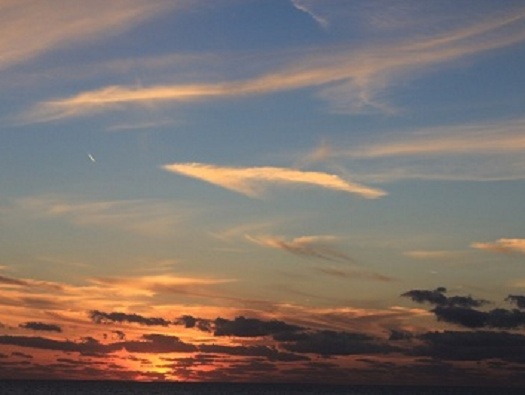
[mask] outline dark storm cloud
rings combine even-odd
[[[299,361],[306,361],[310,360],[309,358],[301,355],[285,352],[281,352],[273,348],[266,346],[235,346],[213,345],[209,345],[203,344],[198,347],[199,351],[207,353],[211,353],[224,354],[236,356],[264,357],[270,361],[292,362]]]
[[[259,337],[273,335],[277,335],[285,333],[292,333],[305,329],[295,325],[291,325],[284,322],[275,320],[267,321],[240,316],[232,320],[217,318],[214,322],[214,336],[221,336],[252,337]]]
[[[60,326],[53,324],[48,324],[40,322],[25,322],[27,323],[20,324],[19,327],[22,328],[37,331],[41,331],[58,332],[58,333],[62,332],[62,330]]]
[[[403,293],[401,296],[409,298],[418,303],[428,303],[440,306],[476,307],[479,307],[489,302],[481,299],[475,299],[470,296],[456,296],[448,297],[444,294],[448,291],[443,287],[439,287],[434,290],[413,290]]]
[[[163,318],[151,317],[153,318],[144,317],[140,315],[136,314],[129,314],[118,312],[106,313],[101,311],[95,310],[89,311],[89,315],[93,322],[98,323],[122,322],[135,323],[142,325],[149,326],[167,326],[171,323]]]
[[[508,297],[504,300],[512,302],[516,304],[518,308],[523,309],[525,309],[525,296],[521,295],[508,295]]]
[[[376,343],[376,339],[368,335],[360,333],[340,332],[328,330],[321,330],[303,334],[300,339],[290,342],[282,344],[282,347],[290,351],[300,353],[311,353],[326,356],[365,354],[388,353],[395,351],[396,348],[387,344]]]
[[[417,337],[424,341],[425,345],[417,348],[413,351],[417,354],[445,360],[468,361],[477,361],[493,359],[499,359],[506,361],[520,363],[525,363],[525,336],[520,334],[516,334],[505,332],[479,331],[468,331],[464,332],[452,331],[447,331],[443,332],[430,332]]]

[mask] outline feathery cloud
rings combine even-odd
[[[503,238],[493,242],[489,242],[485,243],[481,242],[472,243],[471,247],[498,253],[505,253],[503,254],[516,253],[525,254],[525,239],[509,239]]]
[[[54,195],[43,195],[39,196],[20,198],[15,203],[15,207],[26,210],[40,218],[47,218],[58,217],[65,218],[75,224],[82,226],[100,226],[123,230],[144,235],[156,237],[165,237],[173,234],[184,214],[174,211],[173,206],[160,201],[140,200],[110,200],[90,201]]]
[[[93,112],[113,109],[124,105],[149,104],[156,102],[188,102],[268,94],[310,87],[321,88],[320,96],[331,102],[335,111],[352,112],[365,112],[372,111],[389,112],[396,111],[387,103],[382,102],[376,98],[391,85],[394,78],[409,78],[416,71],[423,71],[429,67],[448,63],[461,58],[512,45],[525,40],[525,29],[522,22],[525,18],[525,9],[520,8],[485,21],[477,21],[470,26],[414,40],[401,39],[397,42],[384,43],[365,48],[324,48],[309,51],[307,55],[296,57],[284,67],[280,66],[258,76],[242,80],[143,87],[109,86],[94,90],[82,92],[72,96],[41,102],[20,117],[24,122],[41,122],[89,114]]]
[[[0,39],[0,69],[15,65],[44,53],[76,43],[91,40],[119,32],[129,28],[153,16],[182,5],[182,1],[155,0],[146,2],[139,0],[115,0],[110,2],[102,0],[92,0],[88,2],[63,0],[54,0],[53,5],[43,2],[24,0],[5,0],[0,3],[0,22],[2,26],[2,35]]]
[[[269,167],[249,167],[245,168],[221,167],[213,165],[197,163],[176,163],[165,165],[162,168],[168,171],[199,179],[251,197],[260,197],[268,184],[296,186],[301,185],[318,187],[356,194],[366,198],[376,198],[386,195],[384,191],[355,183],[348,182],[336,175],[321,172],[303,171],[289,168]]]
[[[335,147],[324,143],[310,153],[305,154],[299,163],[307,163],[323,161],[330,163],[340,161],[351,167],[353,177],[362,182],[387,182],[405,179],[471,180],[475,181],[523,179],[525,172],[525,137],[523,131],[525,127],[525,118],[519,118],[494,122],[465,124],[435,127],[417,130],[409,133],[403,132],[377,138],[374,142],[364,143],[354,142],[351,148]]]
[[[374,158],[418,156],[424,157],[433,156],[445,156],[465,154],[469,155],[490,154],[521,152],[525,150],[525,137],[523,133],[525,126],[525,119],[513,119],[504,121],[479,124],[470,124],[430,128],[403,135],[395,141],[381,142],[369,145],[359,146],[352,150],[340,151],[332,151],[332,156],[344,156],[354,158]]]
[[[352,258],[339,250],[334,245],[335,237],[323,235],[307,236],[303,236],[295,238],[289,241],[273,236],[253,236],[245,235],[246,239],[261,246],[283,250],[299,256],[314,258],[333,261],[353,262]]]

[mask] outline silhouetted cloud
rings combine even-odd
[[[184,315],[173,321],[173,324],[182,325],[187,328],[193,328],[195,327],[200,330],[206,332],[211,332],[212,322],[211,320],[200,318],[194,317],[190,315]]]
[[[63,341],[40,337],[13,336],[5,335],[0,337],[0,344],[11,345],[22,347],[69,352],[76,352],[84,354],[105,354],[113,352],[122,348],[122,346],[115,344],[102,344],[92,338],[87,338],[80,342],[75,342],[67,340]]]
[[[40,322],[25,322],[27,323],[20,324],[19,327],[32,330],[39,331],[62,332],[62,328],[60,326],[53,324],[48,324]]]
[[[360,333],[341,332],[329,330],[320,330],[301,334],[298,338],[291,342],[282,343],[282,347],[290,351],[300,353],[311,353],[326,356],[366,354],[387,353],[394,352],[396,348],[387,344],[378,342],[374,337]]]
[[[514,309],[510,310],[499,308],[485,312],[467,308],[444,306],[437,306],[433,311],[438,319],[444,321],[471,328],[479,328],[486,327],[508,329],[517,328],[525,325],[525,312]]]
[[[468,308],[444,306],[438,306],[431,311],[434,313],[439,320],[448,322],[471,328],[479,328],[487,326],[489,314],[487,313]]]
[[[480,299],[475,299],[470,296],[453,296],[449,297],[445,296],[446,289],[442,287],[432,291],[424,290],[411,290],[401,295],[409,298],[418,303],[429,303],[437,306],[430,311],[441,321],[447,322],[470,328],[493,328],[508,329],[517,328],[525,325],[525,312],[515,309],[511,310],[500,308],[484,311],[474,309],[474,307],[479,307],[488,303],[488,301]],[[519,297],[513,298],[510,294],[507,300],[516,301],[522,301]]]
[[[415,302],[420,303],[424,303],[426,302],[432,304],[441,305],[445,305],[447,302],[447,297],[443,294],[446,292],[446,288],[440,287],[432,291],[426,290],[413,290],[405,292],[401,296],[405,297],[409,297],[411,299]]]
[[[284,322],[275,320],[267,321],[240,316],[232,320],[217,318],[214,322],[214,336],[257,337],[275,335],[299,331],[304,328],[295,325],[291,325]]]
[[[93,322],[98,323],[121,322],[136,323],[147,326],[168,326],[171,322],[161,318],[155,317],[149,318],[136,314],[128,314],[120,312],[105,313],[97,310],[89,311],[89,315]]]
[[[505,299],[508,301],[515,302],[519,309],[525,309],[525,296],[521,295],[507,295],[509,296]]]
[[[418,303],[428,303],[440,306],[449,306],[472,307],[478,307],[489,302],[481,299],[475,299],[470,296],[455,296],[449,297],[445,296],[447,289],[443,287],[439,287],[436,289],[431,291],[427,290],[412,290],[404,293],[400,296],[408,297]]]
[[[467,361],[477,361],[489,359],[498,359],[521,363],[525,363],[525,336],[520,334],[516,334],[505,332],[477,331],[470,332],[444,331],[446,332],[430,332],[419,336],[426,344],[414,350],[417,354],[430,356],[430,357],[448,360]]]
[[[412,339],[414,335],[410,332],[402,330],[396,330],[392,329],[389,338],[390,341],[408,340]]]
[[[159,334],[146,334],[141,336],[143,340],[127,341],[103,344],[91,337],[87,337],[78,342],[75,342],[67,340],[63,341],[40,337],[10,336],[8,335],[0,336],[0,344],[39,349],[69,352],[76,352],[85,355],[106,355],[124,349],[129,352],[144,353],[161,353],[184,352],[193,352],[198,350],[195,346],[181,341],[178,337]]]
[[[147,341],[131,341],[116,343],[114,344],[125,348],[128,352],[147,353],[162,353],[185,352],[194,352],[198,350],[194,345],[183,342],[176,336],[170,336],[162,334],[146,334],[141,337]]]
[[[310,359],[308,357],[296,354],[285,352],[281,352],[274,348],[266,346],[229,346],[212,344],[214,345],[203,344],[198,347],[199,351],[207,353],[211,353],[224,354],[238,356],[264,357],[271,361],[291,362],[300,361],[306,361]]]

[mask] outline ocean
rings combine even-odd
[[[383,395],[472,395],[516,395],[524,393],[524,389],[468,387],[433,387],[411,386],[344,386],[297,384],[255,384],[233,383],[179,383],[157,382],[146,383],[142,382],[94,381],[0,381],[0,395],[138,395],[228,395],[235,394],[258,395]]]

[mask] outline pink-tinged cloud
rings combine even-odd
[[[480,242],[472,243],[471,247],[498,253],[505,253],[503,254],[516,253],[525,254],[525,239],[507,239],[503,238],[493,242],[485,242],[487,243]]]
[[[349,182],[336,175],[321,172],[303,171],[295,169],[274,167],[247,167],[243,168],[227,167],[198,163],[176,163],[163,166],[162,168],[171,172],[199,179],[224,188],[252,197],[260,197],[268,186],[272,185],[291,186],[309,186],[335,190],[358,195],[362,197],[371,199],[387,195],[382,190],[355,183]]]

